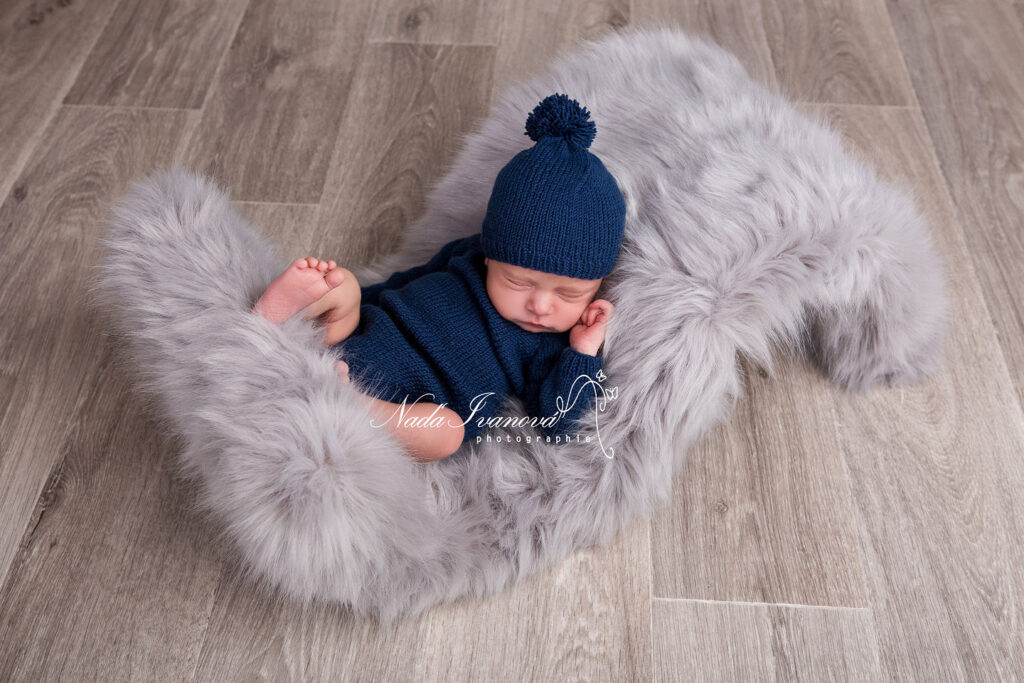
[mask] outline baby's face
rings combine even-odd
[[[488,295],[495,308],[503,318],[514,322],[525,330],[533,332],[561,332],[571,329],[578,321],[594,297],[603,279],[585,280],[528,269],[487,258],[485,262],[488,268],[486,284]]]

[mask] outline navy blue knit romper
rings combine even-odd
[[[541,433],[552,438],[576,435],[573,423],[589,409],[597,388],[587,383],[587,378],[596,383],[603,357],[580,353],[569,346],[569,332],[531,332],[500,316],[486,293],[486,266],[478,234],[448,242],[428,263],[394,274],[382,283],[361,287],[360,323],[349,337],[332,347],[349,365],[350,379],[364,391],[394,403],[444,403],[466,421],[464,443],[487,430],[477,421],[499,415],[503,396],[513,394],[521,398],[527,416],[542,418],[558,415],[557,397],[562,396],[562,404],[575,403],[550,428],[538,423]]]

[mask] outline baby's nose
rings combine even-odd
[[[530,300],[530,304],[529,306],[531,311],[538,315],[543,315],[549,313],[552,307],[552,303],[549,297],[543,296],[535,296]]]

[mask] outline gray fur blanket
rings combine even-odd
[[[604,542],[664,500],[691,444],[723,417],[743,392],[738,353],[771,371],[773,353],[781,347],[808,353],[838,386],[852,389],[917,380],[934,368],[940,357],[948,308],[942,263],[914,200],[845,152],[837,135],[820,122],[797,113],[779,95],[752,81],[737,59],[718,47],[668,28],[616,33],[561,57],[547,73],[501,91],[485,120],[465,138],[452,169],[430,192],[424,214],[410,226],[401,249],[354,271],[364,285],[427,260],[443,243],[478,231],[497,170],[532,141],[522,134],[524,114],[551,92],[564,92],[587,107],[600,128],[592,149],[618,180],[627,204],[626,232],[618,263],[598,294],[616,306],[603,351],[608,394],[596,402],[577,443],[526,442],[523,429],[491,429],[492,442],[468,443],[452,457],[429,464],[415,463],[385,429],[369,427],[369,411],[339,379],[317,330],[300,316],[277,326],[250,311],[257,297],[297,254],[281,255],[231,208],[222,190],[180,167],[137,182],[116,208],[93,295],[112,313],[139,390],[152,399],[165,428],[180,439],[180,472],[198,482],[199,504],[211,516],[248,576],[299,601],[337,601],[384,623],[463,596],[483,597],[561,560],[575,550]],[[526,415],[517,398],[507,398],[501,415]]]

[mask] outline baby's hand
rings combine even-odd
[[[596,356],[601,345],[605,338],[605,326],[611,318],[614,307],[608,300],[598,299],[590,303],[575,326],[570,331],[570,346],[581,353]]]

